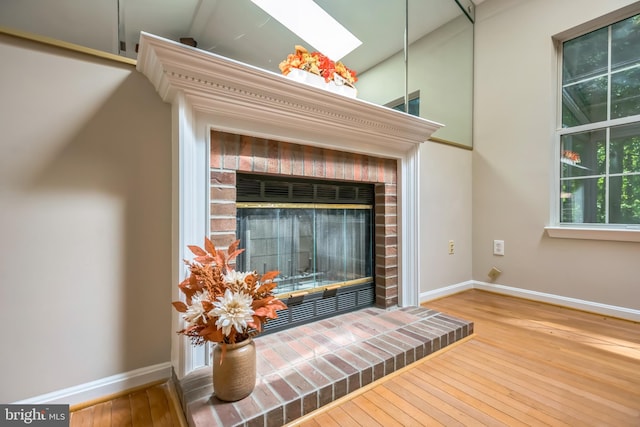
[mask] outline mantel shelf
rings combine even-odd
[[[443,125],[361,100],[337,94],[289,79],[284,76],[229,59],[218,55],[146,33],[141,34],[137,69],[149,78],[164,101],[173,103],[177,96],[188,96],[196,110],[229,117],[230,124],[241,118],[252,121],[257,131],[261,133],[277,133],[279,137],[297,133],[296,138],[308,136],[310,144],[319,139],[335,139],[338,133],[343,146],[348,143],[356,148],[364,143],[369,144],[395,145],[395,150],[407,151],[410,147],[400,148],[424,142]]]

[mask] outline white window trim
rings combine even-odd
[[[610,241],[633,242],[640,242],[640,226],[633,228],[633,226],[627,226],[630,228],[617,228],[603,227],[599,228],[595,227],[578,225],[559,225],[557,226],[547,226],[545,229],[548,235],[553,238],[581,239],[586,240],[601,240]]]
[[[553,169],[551,175],[551,186],[550,221],[545,230],[549,237],[558,238],[629,242],[640,242],[640,225],[586,224],[561,224],[559,215],[560,209],[559,201],[560,197],[560,173],[558,165],[560,164],[560,139],[561,135],[597,127],[602,124],[595,123],[569,128],[556,128],[554,132],[553,143],[551,148]],[[555,59],[556,79],[555,89],[556,93],[556,124],[561,122],[562,101],[561,96],[562,77],[559,65],[562,60],[562,52],[559,47],[563,42],[585,34],[640,13],[640,7],[637,2],[628,6],[556,35],[553,38],[556,51]],[[629,123],[637,120],[637,115],[611,121],[610,126]]]

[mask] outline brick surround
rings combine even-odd
[[[383,308],[398,306],[398,286],[399,282],[398,253],[397,178],[397,161],[359,154],[299,145],[267,139],[216,131],[212,131],[210,147],[210,237],[217,247],[226,247],[235,239],[236,221],[236,171],[277,175],[373,183],[375,188],[375,272],[376,306]]]

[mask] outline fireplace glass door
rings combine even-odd
[[[237,207],[237,234],[245,250],[237,259],[237,268],[242,271],[253,270],[262,273],[273,270],[279,271],[277,293],[290,295],[302,291],[314,292],[372,280],[373,240],[373,209],[371,205],[347,204],[238,202]]]

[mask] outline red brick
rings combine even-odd
[[[239,143],[241,136],[227,133],[219,133],[223,146],[223,158],[222,167],[226,169],[233,170],[237,169],[237,166]]]
[[[396,276],[391,276],[385,277],[381,276],[380,279],[383,280],[384,288],[386,289],[395,286],[397,287],[398,283],[398,277]],[[376,280],[376,288],[381,283]]]
[[[303,162],[303,176],[313,176],[314,170],[314,156],[313,147],[307,146],[302,146]]]
[[[210,179],[211,185],[221,185],[236,186],[236,175],[234,171],[230,171],[212,170],[210,173]]]
[[[211,200],[234,201],[236,200],[236,189],[231,187],[210,187],[210,196]]]
[[[253,160],[253,171],[258,172],[267,172],[268,147],[267,140],[264,139],[252,138]]]
[[[376,266],[388,267],[391,266],[397,266],[398,264],[398,257],[396,256],[383,257],[382,255],[376,254],[375,261]]]
[[[336,179],[335,161],[336,153],[332,150],[326,150],[324,153],[325,175],[326,178],[331,179]]]
[[[313,176],[317,178],[326,178],[325,164],[326,165],[324,156],[322,150],[316,147],[312,147],[314,161]]]
[[[345,162],[346,162],[344,153],[342,153],[336,152],[334,156],[333,157],[333,163],[335,171],[335,179],[344,179],[344,168]]]
[[[291,153],[292,171],[292,175],[299,176],[304,176],[304,159],[303,148],[301,145],[297,145],[293,144],[295,145],[291,145]]]
[[[381,218],[383,218],[385,226],[398,224],[397,223],[397,219],[398,219],[396,215],[385,215]]]
[[[384,250],[384,248],[389,247],[397,246],[398,242],[398,240],[397,236],[389,235],[376,235],[375,240],[376,247],[379,247]]]
[[[396,196],[397,194],[397,185],[386,184],[384,187],[386,196],[387,195],[392,195]]]
[[[235,230],[226,233],[222,232],[215,232],[210,235],[210,239],[218,249],[227,248],[236,240]]]
[[[269,139],[267,146],[267,172],[271,174],[276,174],[280,172],[280,160],[279,162],[280,155],[279,144],[275,141]]]
[[[291,175],[292,173],[291,145],[287,143],[280,143],[280,173],[284,175]]]
[[[379,275],[386,278],[397,277],[398,275],[398,269],[397,265],[395,266],[389,266],[382,268],[376,266],[376,275]]]
[[[353,158],[353,179],[356,181],[361,181],[363,178],[363,159],[361,155],[359,154],[355,154]]]
[[[238,154],[239,154],[238,165],[238,170],[248,172],[253,170],[253,165],[252,144],[253,138],[244,135],[239,143]]]
[[[214,218],[216,217],[210,219],[210,228],[212,232],[232,232],[236,230],[236,218]]]
[[[210,203],[210,214],[216,216],[236,216],[237,212],[236,203]]]
[[[354,169],[355,167],[352,156],[347,155],[345,156],[344,169],[344,174],[343,179],[348,180],[354,180]]]
[[[376,224],[376,234],[387,235],[393,235],[397,236],[398,234],[397,232],[398,228],[397,223],[392,223],[394,224],[381,224],[383,225]],[[382,217],[385,218],[387,217]]]
[[[222,165],[222,158],[223,158],[221,149],[221,145],[213,139],[213,132],[212,134],[212,140],[210,146],[210,167],[219,169]]]

